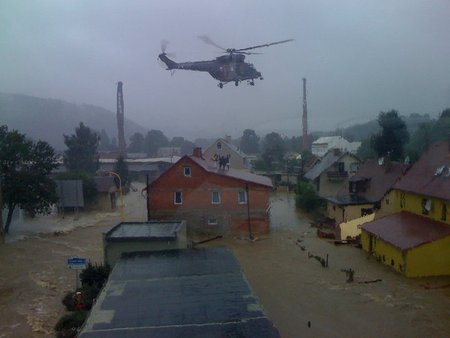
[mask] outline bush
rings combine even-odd
[[[96,287],[99,291],[103,286],[106,281],[107,281],[109,274],[111,270],[109,265],[104,265],[100,264],[100,265],[95,264],[95,265],[89,262],[86,268],[81,272],[80,277],[83,288],[88,286],[91,287]]]
[[[311,184],[304,182],[299,182],[296,187],[295,191],[297,195],[296,198],[296,206],[306,211],[314,214],[321,210],[321,209],[325,207],[325,201],[318,196],[315,191]]]
[[[71,312],[67,314],[60,318],[60,319],[55,326],[55,331],[57,331],[57,337],[60,338],[76,337],[79,329],[83,324],[87,317],[87,311],[77,311],[75,312]]]

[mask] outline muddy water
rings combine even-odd
[[[368,257],[362,250],[347,246],[336,246],[325,240],[319,239],[310,227],[308,218],[295,210],[295,203],[293,194],[277,194],[272,197],[272,232],[269,237],[253,243],[242,241],[227,241],[234,251],[254,291],[283,337],[450,337],[450,288],[428,290],[420,285],[437,286],[450,285],[450,278],[407,279]],[[324,269],[317,260],[308,257],[308,252],[322,257],[329,256],[329,267]],[[355,270],[355,282],[347,283],[346,274],[340,270],[349,268]],[[366,284],[362,282],[381,279],[381,282]]]
[[[316,237],[306,216],[296,211],[293,195],[279,193],[271,198],[272,234],[253,242],[230,238],[212,242],[206,245],[227,245],[231,247],[239,261],[252,288],[283,337],[450,337],[450,288],[427,290],[420,285],[437,286],[450,284],[450,278],[416,279],[407,279],[367,257],[361,250],[344,246],[338,247]],[[82,215],[76,224],[89,226],[60,234],[33,235],[23,240],[0,245],[0,337],[54,337],[53,326],[64,310],[60,302],[63,294],[74,287],[74,272],[67,269],[65,259],[78,255],[98,262],[102,261],[101,234],[120,221],[118,213],[98,215]],[[126,220],[145,221],[145,202],[137,192],[126,197]],[[308,252],[323,257],[329,253],[329,268],[323,268],[316,259],[308,259]],[[355,271],[355,283],[346,283],[346,276],[340,269],[352,267]],[[367,284],[357,283],[382,278],[382,282]]]

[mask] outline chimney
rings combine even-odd
[[[193,157],[202,158],[203,158],[202,155],[202,148],[200,147],[195,147],[193,150]]]
[[[390,152],[388,152],[385,158],[385,163],[384,161],[385,168],[385,172],[388,173],[392,168],[392,164],[391,159]]]

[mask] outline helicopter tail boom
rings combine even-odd
[[[167,69],[168,70],[176,69],[178,68],[178,64],[174,61],[169,59],[166,55],[166,53],[161,53],[158,57],[165,65],[166,63]]]

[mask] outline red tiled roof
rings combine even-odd
[[[418,162],[416,162],[404,177],[395,184],[395,189],[414,193],[426,196],[439,198],[446,200],[450,200],[450,152],[448,142],[441,142],[431,146],[427,152],[422,155]],[[443,170],[438,174],[439,169]]]
[[[371,222],[365,223],[362,227],[365,231],[378,237],[384,241],[404,251],[445,237],[450,236],[450,225],[407,212],[401,212],[385,217],[381,218]]]
[[[241,180],[247,182],[249,182],[268,187],[273,188],[272,181],[267,177],[250,173],[248,172],[231,168],[224,170],[219,170],[219,168],[215,167],[210,163],[203,159],[195,156],[189,156],[189,158],[200,166],[207,171],[216,175],[226,176],[232,178]]]

